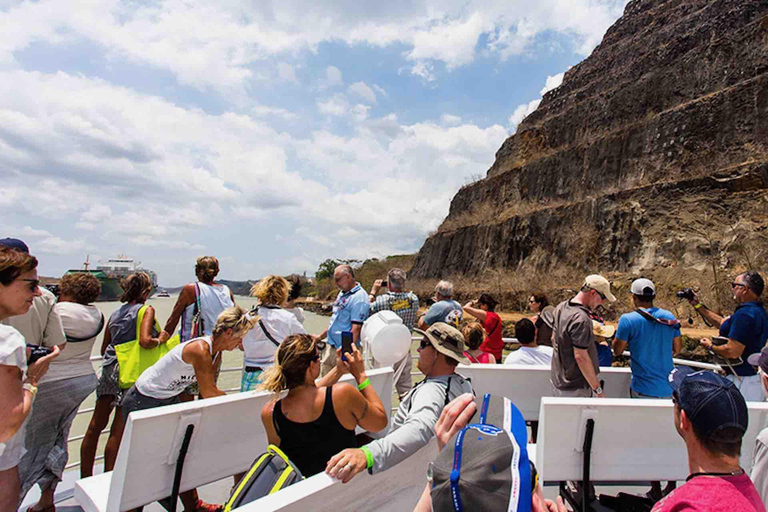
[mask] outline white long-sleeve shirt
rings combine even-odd
[[[458,396],[473,391],[470,382],[460,375],[454,374],[429,378],[416,386],[406,395],[393,419],[387,435],[368,444],[374,463],[369,472],[376,473],[389,469],[413,454],[428,443],[433,436],[436,423],[445,405]],[[446,402],[446,389],[448,389],[448,396]]]

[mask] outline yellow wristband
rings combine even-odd
[[[367,464],[366,469],[370,469],[373,465],[374,464],[374,460],[371,452],[368,446],[362,446],[361,449],[364,453],[366,456],[366,462]]]
[[[703,305],[702,303],[697,303],[694,307],[695,310],[697,310],[704,306]]]
[[[361,391],[365,389],[367,387],[371,385],[371,383],[370,378],[367,378],[357,386],[359,391]]]

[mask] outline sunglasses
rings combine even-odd
[[[321,356],[321,354],[326,347],[326,345],[327,345],[325,341],[317,341],[315,344],[315,350],[316,350],[315,354],[310,357],[310,358],[312,362],[316,362],[320,360]]]
[[[593,288],[589,288],[594,291],[599,295],[602,300],[606,300],[606,295],[605,295],[599,291]]]
[[[529,301],[529,305],[530,304],[536,303],[538,301],[531,299],[529,299],[528,303]]]
[[[429,339],[425,336],[424,336],[421,341],[419,345],[419,350],[424,349],[432,345]]]
[[[746,285],[742,283],[731,282],[731,288],[733,289],[739,287],[745,287],[746,289]]]
[[[28,283],[29,291],[31,292],[35,292],[40,284],[40,280],[38,279],[22,279],[20,280]]]

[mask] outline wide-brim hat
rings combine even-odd
[[[608,324],[604,324],[599,322],[595,320],[592,320],[593,326],[593,334],[598,337],[609,338],[615,334],[616,330],[614,326]]]
[[[764,373],[768,375],[768,347],[763,347],[761,351],[753,354],[749,356],[747,360],[750,365],[759,367]]]
[[[463,364],[470,364],[470,360],[463,355],[465,348],[465,341],[463,335],[455,328],[445,323],[440,322],[436,322],[425,331],[418,329],[414,329],[414,331],[426,337],[437,351]]]

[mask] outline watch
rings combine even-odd
[[[603,388],[600,386],[598,386],[598,387],[592,390],[593,394],[598,395],[603,393]]]

